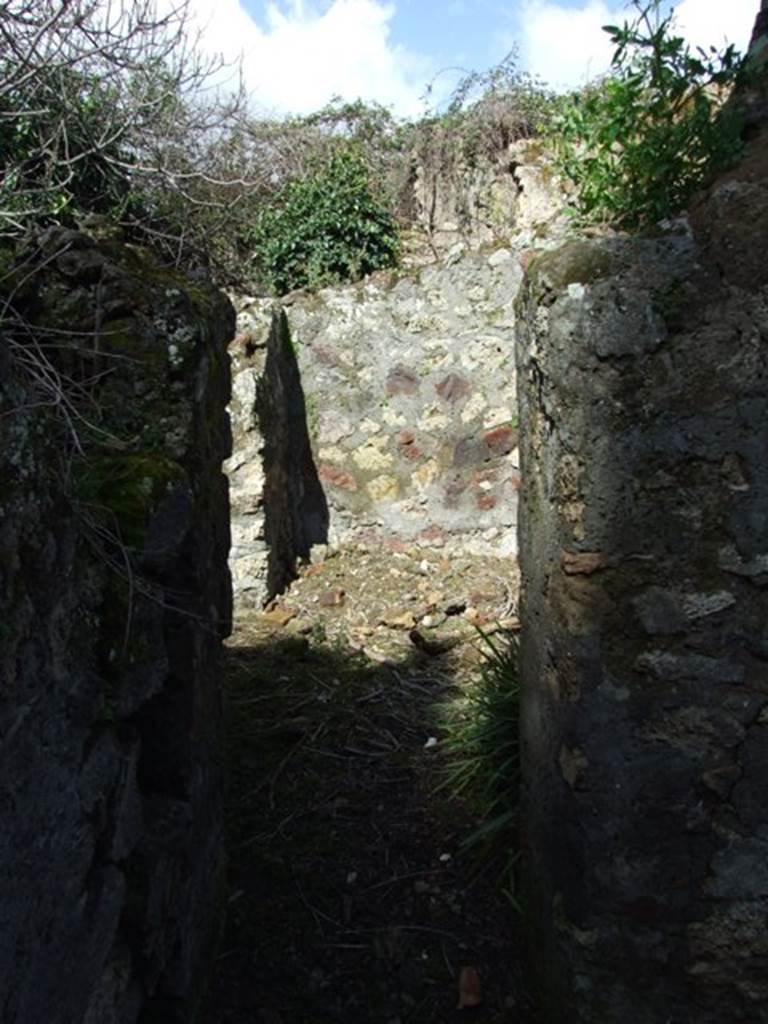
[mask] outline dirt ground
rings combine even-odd
[[[452,561],[427,550],[393,554],[362,549],[344,552],[305,569],[286,595],[264,614],[242,613],[226,654],[228,755],[229,911],[204,1024],[448,1024],[453,1021],[534,1024],[536,1018],[518,953],[522,925],[508,871],[514,836],[483,858],[461,848],[479,823],[470,802],[458,801],[443,787],[448,759],[442,747],[441,711],[470,682],[480,659],[477,627],[503,636],[516,630],[517,572],[513,560],[467,558]]]

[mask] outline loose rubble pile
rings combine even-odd
[[[285,593],[270,603],[262,613],[242,612],[240,621],[265,638],[279,634],[305,637],[311,643],[330,644],[357,652],[373,663],[397,662],[417,649],[436,656],[456,647],[470,661],[479,630],[486,633],[519,628],[516,615],[518,582],[517,561],[512,557],[465,556],[451,559],[434,550],[415,547],[399,552],[375,550],[361,544],[340,551],[321,546],[313,547],[311,563],[301,567],[299,576]]]

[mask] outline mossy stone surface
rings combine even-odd
[[[537,256],[530,265],[528,276],[533,295],[541,297],[548,292],[556,295],[567,289],[570,284],[578,283],[588,285],[608,276],[615,267],[615,261],[603,242],[579,239],[569,242],[560,248]]]
[[[133,548],[142,545],[147,524],[152,512],[171,489],[187,481],[187,474],[182,466],[163,455],[152,453],[94,455],[75,467],[75,494],[80,501],[111,519],[123,542]]]

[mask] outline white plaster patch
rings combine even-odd
[[[511,261],[513,257],[512,252],[506,248],[501,248],[490,255],[487,262],[490,267],[495,268]]]
[[[487,404],[485,396],[479,393],[475,393],[469,399],[461,413],[461,419],[463,423],[469,423],[474,419],[481,416],[485,411]]]
[[[321,417],[320,435],[321,433],[323,440],[335,446],[339,441],[350,436],[354,431],[354,426],[350,420],[346,417],[340,416],[333,414],[326,414]]]
[[[450,344],[444,339],[437,338],[433,339],[427,339],[424,343],[424,349],[431,352],[439,352],[441,355],[447,352]]]
[[[253,370],[248,369],[234,375],[232,383],[232,395],[233,401],[239,402],[244,408],[255,403],[257,394],[257,385],[261,375],[257,372]]]
[[[459,361],[463,369],[472,372],[478,368],[483,362],[483,352],[474,352],[471,347],[466,347],[459,355]]]

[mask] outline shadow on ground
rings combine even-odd
[[[204,1024],[433,1024],[469,1020],[490,1024],[535,1022],[518,957],[520,917],[499,889],[499,862],[477,863],[460,851],[462,842],[478,824],[467,807],[436,790],[441,778],[441,744],[426,745],[438,732],[435,710],[456,688],[449,655],[432,659],[416,651],[402,661],[377,665],[343,647],[313,646],[305,637],[256,641],[242,637],[226,651],[229,881],[228,918]],[[482,984],[482,1006],[457,1011],[461,967],[476,968]]]

